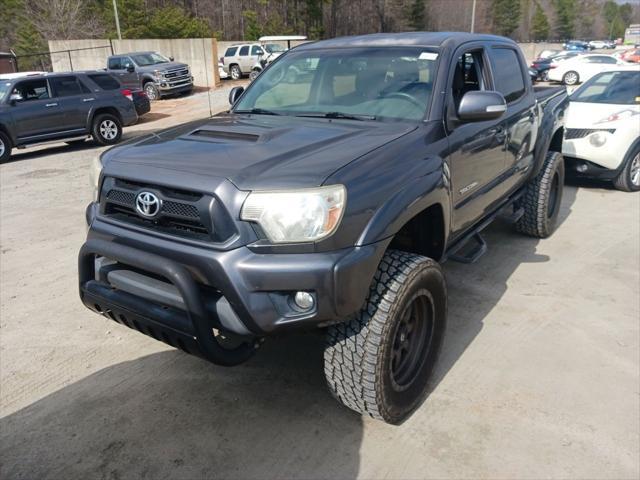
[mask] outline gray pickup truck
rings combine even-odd
[[[111,56],[107,61],[107,70],[118,78],[123,87],[131,89],[143,89],[150,101],[157,100],[164,96],[182,93],[190,93],[193,89],[193,79],[188,65],[183,63],[173,61],[172,57],[168,58],[156,52],[135,52]]]
[[[480,232],[501,213],[522,234],[545,238],[555,231],[564,185],[563,118],[568,101],[564,88],[532,88],[523,55],[515,42],[503,37],[442,32],[416,32],[340,38],[301,45],[281,55],[246,89],[237,86],[230,92],[231,111],[142,137],[112,149],[93,161],[95,199],[87,208],[88,236],[79,256],[79,291],[85,306],[114,321],[220,365],[235,365],[250,359],[265,337],[295,330],[322,330],[326,335],[324,370],[330,390],[338,400],[353,410],[394,424],[402,422],[423,400],[441,347],[446,349],[447,289],[441,261],[476,262],[488,248]]]

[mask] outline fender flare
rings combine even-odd
[[[375,243],[394,236],[412,219],[421,212],[435,205],[439,205],[442,209],[444,224],[443,240],[446,245],[449,230],[450,218],[450,193],[449,182],[441,167],[427,174],[415,178],[405,185],[385,202],[373,215],[357,241],[356,245],[365,245]]]

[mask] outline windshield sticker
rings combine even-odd
[[[438,56],[438,54],[433,52],[422,52],[419,57],[420,60],[436,60]]]

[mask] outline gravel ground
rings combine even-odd
[[[559,230],[549,240],[539,241],[517,235],[509,226],[498,222],[486,231],[490,250],[476,265],[445,264],[450,293],[450,321],[444,350],[430,397],[408,422],[398,428],[360,417],[337,404],[325,388],[322,370],[322,337],[313,334],[271,339],[248,364],[231,369],[208,364],[91,313],[80,305],[77,290],[76,255],[85,237],[84,209],[91,196],[87,178],[90,158],[101,150],[88,143],[79,147],[57,146],[24,151],[0,169],[0,478],[63,478],[67,479],[178,478],[592,478],[635,479],[639,477],[640,423],[640,195],[617,192],[603,185],[569,186],[565,189]],[[158,102],[149,118],[126,132],[129,136],[208,114],[206,93]],[[226,109],[227,88],[212,94],[214,110]]]

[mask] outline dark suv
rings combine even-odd
[[[138,119],[131,91],[121,89],[119,82],[105,72],[73,72],[75,73],[41,74],[12,78],[0,79],[0,161],[5,161],[10,157],[12,148],[23,148],[37,144],[58,141],[74,142],[84,141],[90,134],[99,145],[112,145],[118,143],[122,135],[122,128],[135,123]]]

